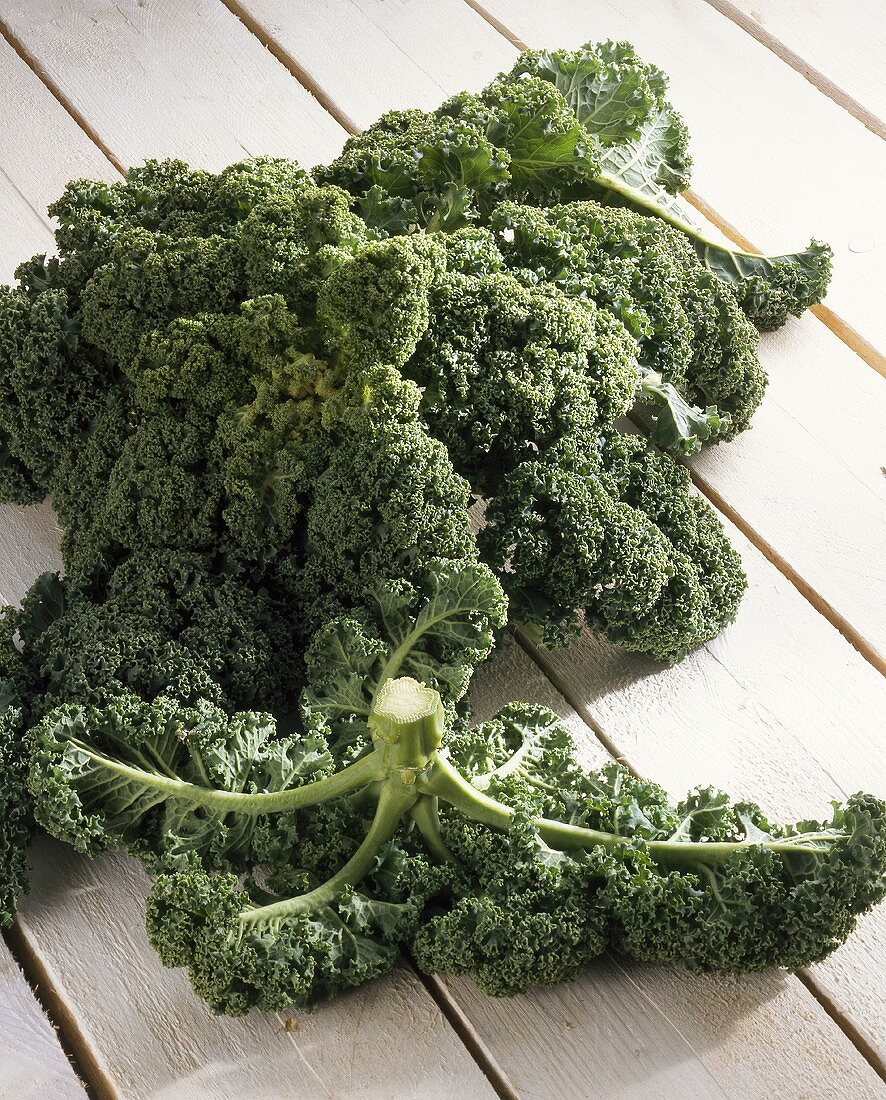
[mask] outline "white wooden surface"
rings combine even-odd
[[[0,5],[0,19],[69,104],[124,166],[151,157],[184,157],[197,166],[218,170],[233,161],[260,154],[286,155],[311,162],[335,156],[343,139],[342,128],[218,0],[11,0]]]
[[[112,167],[35,74],[25,65],[5,39],[0,38],[0,80],[4,89],[2,113],[0,117],[0,214],[3,230],[0,234],[0,279],[11,279],[14,269],[28,255],[21,251],[24,241],[32,252],[51,249],[53,242],[46,206],[56,197],[67,179],[82,176],[107,178]],[[35,141],[34,119],[39,120],[41,140]]]
[[[334,156],[349,126],[364,126],[388,106],[432,106],[450,92],[481,85],[516,56],[512,38],[565,47],[598,37],[631,37],[640,51],[672,73],[672,92],[691,125],[698,193],[745,235],[764,247],[798,244],[813,230],[837,245],[840,275],[829,305],[882,353],[883,202],[875,202],[883,147],[859,123],[723,15],[687,0],[533,2],[496,0],[487,5],[505,34],[460,0],[228,0],[118,0],[0,0],[0,18],[52,93],[0,38],[0,69],[7,95],[0,117],[0,275],[50,241],[43,208],[71,175],[114,176],[115,168],[87,136],[93,133],[117,164],[173,154],[213,168],[251,153],[272,152],[314,162]],[[715,782],[785,815],[825,812],[827,799],[863,786],[885,793],[882,750],[883,681],[833,628],[836,621],[874,658],[883,653],[882,531],[884,392],[870,348],[825,313],[842,339],[810,316],[765,340],[761,354],[773,380],[753,431],[695,462],[701,487],[737,515],[757,546],[739,538],[752,585],[734,628],[674,670],[661,670],[588,638],[568,652],[531,661],[514,643],[504,648],[483,678],[478,693],[487,708],[521,695],[547,702],[566,715],[594,759],[604,753],[593,729],[678,795],[696,782]],[[409,969],[284,1028],[275,1016],[218,1022],[193,998],[182,975],[160,969],[142,931],[143,876],[133,862],[113,856],[92,865],[45,841],[37,851],[37,881],[21,917],[24,941],[76,1025],[74,1039],[94,1062],[98,1087],[118,1096],[492,1096],[491,1085]],[[806,977],[705,978],[602,959],[577,984],[504,1002],[485,998],[467,980],[438,985],[438,996],[462,1022],[492,1068],[500,1094],[527,1097],[881,1096],[886,1033],[884,918],[877,914],[838,955]],[[0,602],[19,599],[34,575],[57,562],[57,532],[49,508],[0,510]],[[396,1058],[380,1058],[385,1032],[404,1015],[413,1020]],[[851,252],[844,238],[857,219],[870,227],[875,249]],[[830,174],[838,161],[854,165],[838,201]],[[24,993],[23,1010],[47,1030],[39,1009]],[[836,1023],[818,1001],[828,998]]]
[[[457,90],[480,90],[494,73],[513,64],[514,50],[498,32],[460,0],[440,0],[422,4],[412,0],[318,0],[239,0],[239,7],[302,68],[333,102],[352,129],[362,129],[387,110],[407,108],[431,109]]]
[[[883,137],[886,132],[886,31],[881,0],[850,0],[841,4],[830,0],[707,0],[728,14],[745,16],[743,25],[781,57],[788,52],[810,82],[821,88]]]
[[[86,1093],[62,1051],[55,1033],[36,1001],[15,960],[4,943],[0,940],[0,1095],[19,1100],[44,1100],[48,1097],[59,1100],[85,1100]]]

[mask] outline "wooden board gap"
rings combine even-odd
[[[473,0],[463,0],[467,5],[519,50],[522,51],[528,48],[527,44],[510,31],[508,27],[495,17],[480,4]]]
[[[813,66],[778,38],[728,0],[705,0],[711,7],[738,26],[804,78],[819,91],[843,109],[878,137],[886,140],[886,123],[824,74]]]
[[[839,317],[827,306],[820,304],[810,307],[810,311],[845,344],[869,366],[886,378],[886,356],[875,348],[853,328]],[[759,249],[728,221],[695,192],[690,189],[682,193],[682,197],[712,223],[727,237],[740,248],[753,253],[760,253]]]
[[[3,937],[39,1005],[52,1025],[62,1049],[90,1100],[119,1100],[119,1096],[99,1064],[74,1015],[56,990],[43,962],[30,944],[18,920],[14,919],[12,924],[4,930]]]
[[[271,53],[318,103],[329,114],[350,134],[355,134],[360,130],[351,118],[342,111],[333,100],[304,68],[268,33],[260,22],[236,0],[220,0],[221,4],[244,25],[249,32]]]
[[[818,985],[813,974],[807,970],[795,971],[795,975],[835,1024],[855,1047],[876,1073],[886,1082],[886,1062],[855,1025],[839,1009],[827,993]]]
[[[871,665],[886,678],[886,660],[867,640],[863,635],[796,571],[784,557],[780,554],[752,527],[742,517],[703,476],[690,468],[690,473],[693,483],[717,511],[726,517],[777,570],[786,578],[807,602],[834,627],[849,644]]]
[[[513,627],[511,632],[515,640],[529,657],[541,670],[543,674],[581,719],[612,758],[629,771],[636,778],[642,778],[641,773],[608,735],[582,701],[575,693],[569,683],[559,672],[556,667],[548,658],[544,649],[533,642],[521,627]]]
[[[45,86],[66,112],[120,174],[125,176],[126,168],[114,155],[98,134],[64,94],[56,83],[30,54],[4,21],[0,19],[0,34],[23,62]]]
[[[487,1079],[500,1100],[520,1100],[519,1096],[486,1046],[473,1024],[440,978],[429,975],[422,971],[405,945],[401,945],[401,951],[418,979],[422,984],[456,1034]]]

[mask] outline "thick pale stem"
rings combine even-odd
[[[80,742],[71,741],[74,746],[97,763],[111,771],[171,797],[206,806],[219,812],[234,812],[253,815],[294,810],[315,805],[341,797],[384,777],[386,773],[383,763],[374,752],[328,777],[280,792],[246,794],[241,792],[232,792],[211,788],[142,770],[96,752]]]
[[[411,815],[417,826],[430,852],[438,859],[445,862],[456,862],[456,858],[448,849],[442,837],[436,798],[428,795],[422,795],[411,809]]]
[[[392,837],[405,813],[414,805],[418,797],[415,787],[407,787],[396,777],[391,777],[382,786],[375,815],[365,838],[351,859],[333,876],[319,887],[305,894],[266,906],[245,911],[238,918],[243,925],[248,925],[306,915],[312,913],[336,900],[347,887],[357,885],[370,871],[379,849]]]
[[[431,770],[418,782],[422,793],[435,795],[472,819],[502,830],[507,830],[516,811],[473,787],[449,762],[437,757]],[[735,851],[752,846],[760,846],[779,854],[797,854],[814,850],[809,844],[787,840],[781,841],[751,842],[721,842],[646,841],[644,846],[653,860],[663,866],[690,870],[697,869],[699,865],[718,866],[726,863]],[[572,825],[540,817],[532,820],[541,837],[551,847],[563,850],[601,846],[610,849],[625,843],[629,838],[615,834]],[[831,834],[827,840],[835,841],[841,838],[840,834]]]
[[[441,698],[435,690],[409,676],[386,681],[377,693],[368,722],[377,745],[387,765],[401,770],[412,769],[417,773],[426,767],[431,756],[442,743],[444,714]]]
[[[627,185],[622,181],[605,173],[599,173],[594,180],[596,185],[618,195],[633,205],[646,211],[706,245],[739,255],[760,260],[761,254],[748,252],[739,248],[718,242],[704,235],[699,229],[657,203],[653,202],[640,192]]]

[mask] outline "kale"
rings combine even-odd
[[[61,705],[30,731],[30,784],[38,819],[50,832],[89,854],[115,843],[140,856],[157,875],[147,903],[147,933],[166,966],[187,967],[195,989],[216,1011],[239,1015],[254,1005],[270,1010],[312,1002],[391,968],[403,942],[427,973],[473,974],[482,989],[497,996],[576,978],[589,961],[608,947],[636,959],[742,973],[773,967],[797,968],[822,960],[850,934],[858,915],[886,896],[886,803],[861,793],[834,807],[830,820],[773,827],[757,807],[702,788],[674,805],[663,790],[615,763],[587,772],[565,725],[546,709],[515,702],[482,726],[469,726],[457,711],[474,663],[488,651],[505,611],[493,577],[483,566],[440,569],[425,594],[393,584],[377,589],[368,612],[328,623],[311,649],[301,731],[280,737],[269,715],[224,712],[206,703],[187,709],[173,699],[118,699],[105,707]]]

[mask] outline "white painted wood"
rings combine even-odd
[[[286,51],[341,108],[354,129],[363,129],[387,110],[407,108],[432,109],[455,91],[481,89],[492,74],[513,64],[513,49],[501,35],[460,0],[313,0],[239,0],[242,7],[270,38]]]
[[[789,562],[800,578],[861,635],[873,651],[886,661],[886,588],[871,584],[870,564],[886,551],[886,482],[880,470],[886,459],[886,381],[813,317],[808,316],[763,339],[760,355],[772,381],[752,431],[730,444],[710,449],[693,464],[707,486],[731,505],[761,540]],[[488,45],[489,25],[467,5],[449,0],[430,6],[407,0],[392,5],[374,0],[325,0],[320,7],[304,0],[291,5],[280,0],[244,0],[249,13],[323,90],[341,114],[363,128],[387,108],[409,104],[426,108],[463,88],[474,88],[511,65],[518,51],[501,37],[495,50]],[[443,15],[464,41],[484,43],[478,57],[462,45],[434,52]],[[368,44],[366,51],[348,41],[349,28]],[[562,31],[577,42],[589,32],[567,27]],[[716,150],[728,166],[734,162],[721,144]],[[542,22],[541,8],[533,8],[532,27]],[[344,41],[343,51],[328,49],[329,40]]]
[[[886,128],[886,13],[880,0],[845,0],[841,4],[830,0],[729,0],[729,4],[745,15],[764,37],[774,39],[771,46],[777,51],[782,44],[799,57],[809,68],[808,78],[817,85],[821,76],[833,85],[838,93],[843,91],[878,118],[882,126]]]
[[[45,218],[28,204],[0,167],[0,223],[4,226],[19,224],[25,231],[22,235],[34,243],[28,246],[34,251],[51,249],[53,245],[52,232]],[[11,280],[14,272],[19,263],[27,257],[21,254],[18,245],[18,237],[14,234],[0,234],[0,280]]]
[[[546,1100],[553,1096],[571,1098],[693,1098],[778,1096],[780,1100],[805,1100],[810,1097],[886,1096],[886,1087],[797,978],[781,972],[747,976],[691,975],[676,967],[653,967],[605,956],[595,962],[575,984],[540,990],[506,1001],[484,997],[468,979],[447,980],[447,985],[485,1044],[524,1100]],[[591,767],[610,759],[598,740],[519,647],[510,640],[477,677],[473,700],[483,718],[517,694],[551,707],[565,718]],[[705,751],[699,750],[696,778],[705,778]],[[661,746],[674,752],[673,736]],[[682,794],[688,788],[677,783],[673,793]],[[655,711],[646,720],[656,730]]]
[[[542,657],[569,701],[605,734],[634,766],[679,796],[697,784],[711,784],[759,803],[775,819],[827,816],[829,799],[843,798],[861,788],[886,797],[886,760],[883,753],[883,715],[886,711],[886,681],[732,528],[729,534],[742,553],[751,586],[736,622],[717,639],[669,670],[623,653],[587,633],[568,650]],[[886,970],[886,909],[882,906],[865,920],[864,935],[851,939],[830,961],[815,969],[815,979],[886,1064],[886,994],[881,977]]]
[[[0,115],[0,226],[0,282],[11,280],[16,266],[33,252],[53,249],[53,240],[46,207],[57,196],[68,179],[86,175],[104,178],[114,175],[112,167],[43,84],[16,54],[7,41],[0,36],[0,80],[4,89],[4,107]],[[41,134],[41,140],[35,141],[35,130]]]
[[[117,160],[128,166],[150,157],[181,157],[196,166],[217,169],[247,156],[270,154],[292,157],[310,163],[336,155],[343,138],[342,128],[218,0],[181,3],[177,0],[9,0],[0,5],[0,18]]]
[[[136,860],[110,853],[92,862],[74,855],[69,848],[44,838],[35,844],[35,870],[31,892],[21,907],[19,920],[25,937],[39,954],[57,996],[73,1015],[96,1060],[117,1095],[126,1100],[184,1100],[208,1096],[215,1100],[301,1100],[420,1096],[443,1100],[457,1094],[491,1099],[495,1093],[413,973],[405,965],[353,995],[346,995],[309,1013],[264,1014],[257,1011],[239,1019],[216,1017],[193,994],[184,971],[164,969],[148,944],[144,928],[143,901],[149,881]]]
[[[670,97],[683,114],[692,136],[693,190],[757,247],[770,253],[803,247],[811,236],[828,241],[835,250],[835,276],[826,304],[882,354],[886,354],[886,312],[882,308],[882,288],[886,281],[886,213],[882,182],[886,174],[886,144],[734,23],[707,4],[691,0],[601,0],[591,5],[572,0],[551,0],[543,5],[531,0],[484,0],[484,7],[521,40],[533,45],[574,48],[591,39],[630,39],[644,58],[661,66],[670,78]]]
[[[85,1100],[86,1093],[59,1045],[57,1037],[4,942],[0,940],[0,1095],[25,1100]]]
[[[11,280],[15,267],[32,252],[53,247],[53,238],[45,207],[68,177],[87,173],[100,175],[108,164],[36,77],[27,68],[4,39],[0,38],[0,76],[4,89],[4,107],[0,121],[0,281]],[[84,1098],[86,1094],[59,1045],[57,1037],[5,943],[0,940],[0,1095],[30,1100]],[[19,602],[37,571],[59,567],[58,538],[54,515],[47,506],[23,510],[0,503],[0,605]],[[34,127],[37,120],[46,142],[34,142]]]
[[[26,508],[0,502],[0,606],[19,604],[33,581],[41,572],[62,570],[62,562],[59,548],[60,530],[50,503],[46,502]]]
[[[0,37],[0,78],[3,88],[3,109],[0,113],[0,176],[30,209],[33,217],[49,226],[46,207],[57,198],[68,180],[85,177],[112,180],[119,178],[117,171],[44,84],[16,53],[6,40]],[[16,232],[3,233],[4,248],[17,244]],[[13,223],[14,219],[10,208],[8,222],[4,213],[4,227]],[[0,275],[3,280],[12,274],[3,269]],[[15,264],[25,258],[25,253],[15,256]]]
[[[811,589],[851,627],[886,668],[886,582],[876,564],[886,556],[886,479],[882,473],[886,458],[886,379],[873,371],[817,319],[809,314],[761,338],[760,358],[769,375],[769,387],[748,431],[728,443],[708,448],[689,462],[706,491],[727,502],[760,542],[772,548]]]

